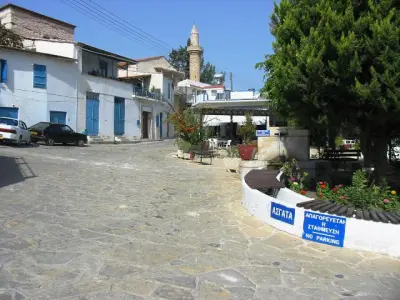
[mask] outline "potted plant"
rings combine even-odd
[[[252,117],[250,114],[246,114],[246,120],[244,124],[237,129],[237,134],[242,137],[242,144],[238,145],[238,149],[240,156],[242,160],[252,160],[254,156],[257,149],[257,143],[258,142],[254,141],[256,137],[256,127],[253,122]]]
[[[169,116],[168,120],[174,125],[177,139],[179,152],[177,157],[181,156],[186,159],[193,159],[195,151],[199,151],[202,147],[205,151],[207,146],[208,145],[204,145],[204,142],[207,138],[209,134],[207,128],[202,126],[201,118],[199,114],[197,114],[191,109],[187,109],[185,110],[180,110],[175,112]]]
[[[224,157],[223,161],[224,163],[225,169],[228,171],[234,171],[238,172],[239,170],[241,160],[237,146],[231,146],[227,151],[227,157]]]

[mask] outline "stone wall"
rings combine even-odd
[[[42,16],[33,12],[31,13],[13,6],[8,8],[7,8],[0,13],[1,23],[16,33],[25,38],[32,39],[53,39],[69,41],[74,41],[74,26],[66,24],[66,23]]]
[[[258,160],[271,160],[281,156],[290,157],[294,157],[298,160],[309,160],[309,135],[308,130],[304,130],[296,129],[285,127],[270,127],[270,137],[258,137]]]

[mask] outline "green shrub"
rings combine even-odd
[[[376,209],[384,211],[397,211],[399,208],[398,197],[396,191],[390,189],[390,188],[384,180],[379,186],[372,184],[368,184],[367,174],[363,170],[358,170],[353,174],[352,185],[345,187],[342,185],[338,185],[332,188],[329,187],[328,183],[324,182],[319,182],[317,185],[317,198],[324,200],[332,200],[338,203],[361,209]]]

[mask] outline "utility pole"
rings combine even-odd
[[[230,72],[230,83],[231,91],[233,91],[233,81],[232,72]]]

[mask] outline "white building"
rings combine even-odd
[[[29,126],[41,121],[59,121],[69,125],[72,129],[77,129],[77,90],[79,82],[77,63],[76,59],[18,49],[1,46],[0,49],[1,69],[0,98],[0,116],[7,116],[21,119]]]
[[[24,50],[11,49],[4,47],[0,48],[0,54],[2,61],[2,71],[6,78],[5,82],[1,82],[0,99],[0,115],[16,115],[30,125],[40,121],[64,122],[77,131],[87,131],[88,135],[98,140],[113,140],[115,135],[129,140],[142,139],[157,139],[171,137],[173,133],[166,119],[172,104],[175,71],[164,67],[156,68],[152,83],[164,97],[155,97],[153,93],[139,94],[137,78],[118,78],[119,64],[124,63],[128,66],[135,66],[137,62],[132,59],[72,40],[75,26],[14,5],[6,5],[0,9],[0,21],[8,28],[20,34],[23,38]],[[35,84],[35,80],[43,82]],[[35,27],[38,23],[41,27]],[[29,27],[33,28],[30,32]]]
[[[170,138],[174,136],[173,126],[166,121],[175,104],[175,89],[178,82],[184,78],[184,74],[173,68],[164,56],[157,56],[137,59],[135,64],[123,63],[119,63],[118,79],[130,82],[134,84],[134,89],[133,94],[136,99],[142,103],[143,136],[146,137],[146,128],[154,128],[156,136],[162,138]]]

